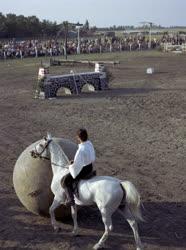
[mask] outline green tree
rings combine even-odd
[[[1,37],[6,37],[7,33],[6,19],[4,15],[0,12],[0,37],[3,38]]]
[[[16,15],[14,14],[10,14],[12,13],[8,14],[7,13],[6,18],[7,34],[8,37],[16,37],[16,27],[17,29],[16,25],[17,27],[16,22]]]
[[[18,15],[20,16],[17,16],[16,21],[16,37],[27,37],[29,34],[27,26],[27,18],[22,15]]]
[[[17,16],[14,14],[10,13],[6,15],[6,16],[1,13],[0,14],[0,37],[3,38],[30,37],[39,37],[43,36],[48,37],[56,37],[57,34],[60,29],[60,25],[59,25],[55,22],[51,22],[47,20],[40,21],[36,16],[32,16],[26,17],[22,15]]]
[[[88,31],[90,28],[88,20],[87,19],[83,27],[84,30]]]
[[[30,36],[39,36],[41,31],[41,27],[39,19],[35,16],[29,16],[27,19],[27,28],[30,34]]]

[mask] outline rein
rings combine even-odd
[[[50,161],[51,159],[48,157],[42,156],[43,152],[47,149],[49,145],[52,141],[52,139],[50,139],[45,146],[41,145],[39,145],[43,147],[43,150],[39,153],[35,153],[37,152],[36,148],[35,146],[35,150],[36,152],[33,152],[31,153],[32,157],[36,158],[45,159]],[[57,164],[53,162],[51,162],[51,164],[57,166],[62,167],[61,165]],[[63,169],[64,168],[68,169],[68,167],[67,166],[63,166]]]
[[[53,162],[51,162],[51,164],[57,166],[62,167],[68,169],[68,167],[66,166],[62,166]],[[43,159],[50,161],[51,159],[48,157],[41,156],[38,158]]]

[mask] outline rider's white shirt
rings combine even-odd
[[[74,179],[75,179],[78,174],[79,174],[83,167],[92,163],[95,161],[95,151],[93,146],[91,142],[88,140],[78,145],[78,149],[75,155],[74,159],[74,163],[69,166],[69,169],[70,173]]]

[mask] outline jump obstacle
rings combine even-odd
[[[88,85],[87,86],[90,91],[99,91],[103,90],[108,89],[108,82],[106,73],[104,70],[104,66],[99,64],[95,64],[95,71],[93,72],[74,73],[72,70],[70,74],[62,75],[49,75],[49,71],[44,68],[39,68],[38,82],[35,93],[35,98],[41,98],[45,99],[50,98],[55,98],[57,95],[57,93],[60,88],[64,88],[66,94],[80,94],[82,91],[84,85]]]
[[[50,66],[55,66],[66,65],[70,65],[85,64],[90,65],[90,66],[98,64],[103,65],[103,64],[106,65],[111,65],[116,66],[114,65],[120,64],[120,61],[94,61],[90,60],[92,61],[86,60],[65,60],[53,58],[51,58],[50,61]]]

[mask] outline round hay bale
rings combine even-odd
[[[52,203],[53,199],[53,195],[50,188],[52,177],[53,176],[50,161],[46,159],[32,158],[29,152],[41,141],[37,141],[26,148],[21,154],[17,160],[14,168],[13,175],[13,183],[15,191],[19,199],[24,206],[30,211],[35,214],[43,216],[49,216],[49,208]],[[54,138],[60,145],[67,156],[70,160],[73,159],[77,149],[77,145],[74,143],[68,140],[60,138]],[[66,218],[70,213],[70,209],[64,206],[60,206],[60,208],[56,209],[55,213],[57,218]]]

